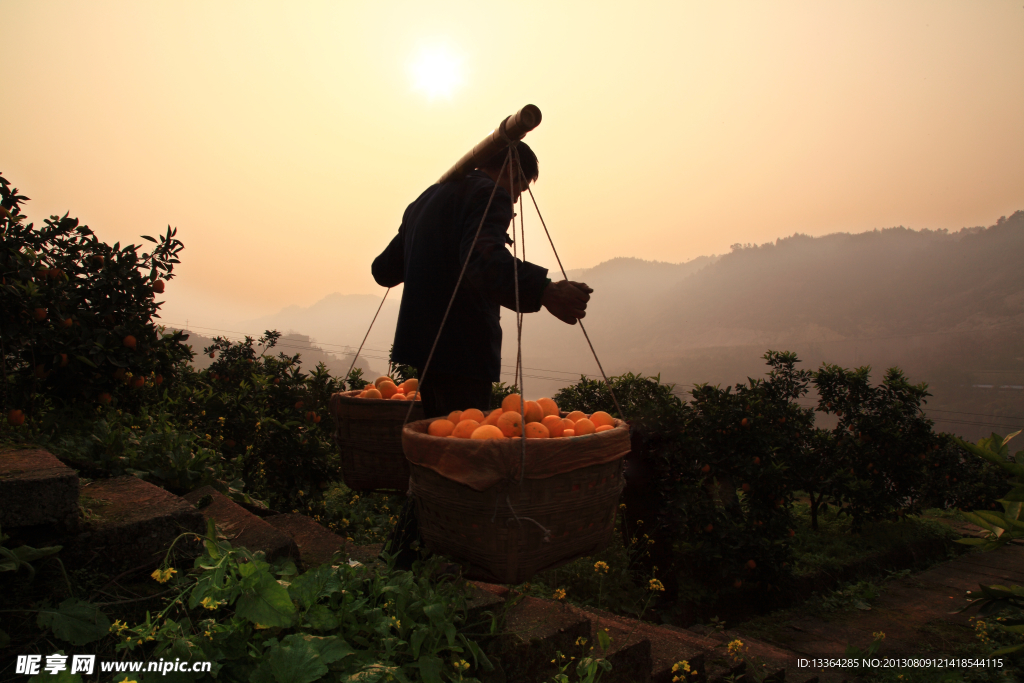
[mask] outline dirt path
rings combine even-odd
[[[804,615],[784,616],[770,626],[737,627],[734,632],[741,637],[745,635],[762,640],[806,658],[843,656],[849,643],[863,650],[871,643],[875,632],[884,632],[886,636],[878,656],[896,655],[953,656],[962,646],[976,644],[970,617],[973,612],[950,614],[967,605],[966,590],[977,590],[979,584],[1024,585],[1024,546],[1010,545],[991,552],[973,551],[919,573],[887,583],[869,610],[840,611],[825,617]],[[822,675],[822,680],[842,680],[841,676]]]

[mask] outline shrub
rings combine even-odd
[[[182,245],[171,228],[157,239],[143,236],[156,245],[150,253],[139,253],[139,246],[107,246],[75,218],[51,216],[40,230],[25,222],[19,208],[26,199],[0,175],[0,275],[0,353],[4,383],[0,395],[3,411],[22,410],[29,418],[41,416],[49,406],[60,413],[50,417],[53,425],[69,410],[110,402],[131,408],[151,400],[155,385],[145,386],[145,377],[173,383],[177,370],[189,356],[181,334],[165,335],[154,321],[160,305],[154,296],[170,278]]]
[[[219,337],[203,353],[214,355],[215,360],[207,370],[192,373],[188,381],[181,384],[172,404],[179,420],[200,433],[231,462],[237,473],[255,495],[277,509],[306,511],[312,499],[319,498],[329,482],[340,478],[340,470],[330,437],[327,407],[331,395],[345,386],[331,376],[322,363],[310,374],[302,373],[300,355],[270,354],[281,334],[275,331],[268,331],[257,341],[264,350],[257,355],[256,340],[250,337],[238,343]]]
[[[855,528],[867,520],[894,519],[905,514],[920,514],[925,496],[925,455],[939,446],[939,439],[932,430],[932,422],[922,414],[921,405],[929,394],[926,384],[911,385],[898,368],[889,368],[881,385],[876,387],[870,384],[869,366],[850,370],[826,364],[814,376],[814,384],[819,394],[818,410],[839,417],[838,426],[815,441],[818,453],[834,470],[829,494],[844,514],[852,515]]]

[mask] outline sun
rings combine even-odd
[[[448,99],[463,82],[461,60],[450,50],[444,47],[432,47],[421,50],[416,56],[410,68],[414,89],[422,92],[432,99],[443,97]]]

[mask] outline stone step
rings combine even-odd
[[[249,512],[209,485],[188,493],[183,498],[197,508],[204,519],[213,519],[222,533],[233,546],[243,547],[252,552],[262,551],[270,561],[283,557],[290,557],[298,561],[300,556],[296,543],[289,534],[276,528],[257,516]]]
[[[12,449],[0,452],[0,526],[6,531],[27,527],[48,526],[59,532],[74,531],[77,527],[79,519],[78,503],[79,483],[77,472],[63,464],[53,455],[43,449]]]
[[[557,661],[558,651],[566,660],[573,655],[578,658],[581,647],[577,642],[590,637],[590,620],[571,610],[567,605],[548,600],[517,596],[508,601],[502,635],[488,645],[488,655],[496,658],[504,675],[505,683],[535,683],[548,680],[558,671]]]
[[[290,536],[295,542],[298,549],[300,561],[306,567],[314,567],[331,561],[337,552],[344,552],[345,546],[345,539],[325,528],[310,517],[296,513],[287,513],[264,517],[263,521]]]
[[[204,533],[205,525],[202,514],[182,499],[133,475],[109,479],[92,481],[81,487],[80,501],[85,514],[81,532],[64,540],[61,558],[69,566],[116,572],[162,562],[172,542],[183,532]],[[193,540],[179,542],[176,548],[194,552],[200,546]]]
[[[650,683],[654,661],[652,657],[651,641],[640,633],[633,625],[619,619],[610,614],[596,610],[584,609],[570,605],[569,609],[590,621],[590,634],[587,644],[587,650],[593,649],[591,655],[605,658],[612,664],[612,670],[601,679],[610,683]],[[600,648],[599,635],[600,631],[605,631],[611,639],[609,650],[602,652]]]

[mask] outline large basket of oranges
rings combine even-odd
[[[402,426],[408,412],[410,400],[415,401],[410,420],[423,420],[423,409],[418,397],[416,379],[410,379],[398,386],[389,377],[381,377],[364,390],[342,392],[332,395],[329,409],[335,423],[334,439],[340,451],[342,475],[347,486],[355,491],[398,491],[404,493],[408,490],[409,468],[403,453],[401,436]]]
[[[485,415],[479,411],[458,411],[447,417],[408,423],[401,436],[410,468],[410,487],[415,503],[420,532],[428,549],[462,563],[465,577],[497,583],[518,584],[529,580],[533,575],[599,551],[610,543],[623,482],[623,459],[630,450],[629,425],[602,412],[589,416],[582,413],[562,414],[548,398],[540,401],[540,413],[526,402],[526,423],[518,410],[508,410],[508,398],[503,407]],[[524,458],[522,431],[527,435]]]

